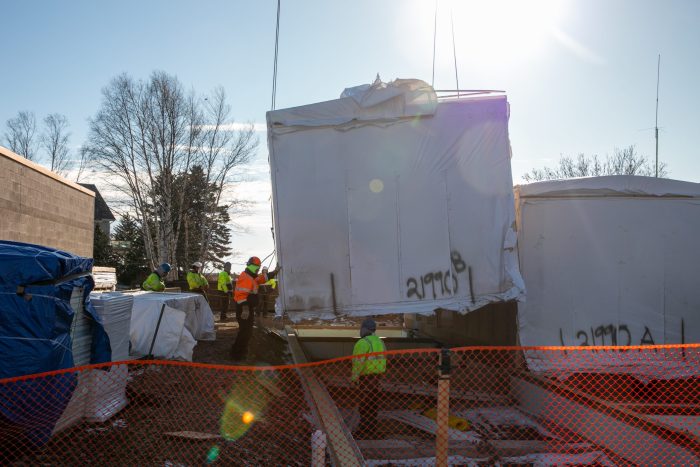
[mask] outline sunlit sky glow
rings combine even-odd
[[[432,54],[433,43],[424,39],[433,36],[437,19],[436,48],[442,64],[454,65],[454,58],[452,36],[452,26],[454,25],[454,47],[457,53],[458,66],[466,67],[487,65],[505,69],[514,67],[544,52],[547,42],[558,28],[566,10],[567,2],[554,0],[541,0],[519,1],[515,0],[469,1],[461,1],[455,0],[438,2],[437,18],[435,18],[435,3],[417,0],[400,12],[407,23],[412,23],[416,31],[411,49],[421,51],[419,55]]]
[[[661,159],[668,164],[671,178],[700,182],[695,136],[700,126],[700,52],[700,2],[693,0],[489,0],[438,0],[435,72],[435,88],[450,89],[456,87],[451,25],[454,21],[456,58],[461,89],[504,89],[511,104],[510,136],[513,150],[513,177],[516,184],[529,169],[555,164],[561,154],[605,154],[634,143],[641,154],[653,157],[657,53],[662,55],[659,117]],[[67,2],[0,0],[3,34],[0,50],[4,73],[0,74],[0,126],[22,109],[34,111],[39,119],[51,112],[65,113],[71,123],[71,144],[76,148],[87,138],[87,119],[97,113],[101,88],[122,71],[143,79],[156,69],[176,74],[185,86],[206,93],[221,84],[226,90],[237,122],[257,122],[261,144],[258,157],[236,191],[258,203],[252,215],[238,220],[248,231],[235,235],[233,248],[241,252],[235,261],[254,254],[264,256],[272,250],[266,140],[264,131],[265,113],[270,107],[276,1],[165,0],[106,2],[76,0]],[[378,72],[385,81],[397,78],[417,78],[432,81],[434,0],[292,1],[282,0],[277,108],[288,107],[337,98],[343,88],[372,81]]]

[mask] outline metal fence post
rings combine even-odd
[[[451,355],[449,349],[443,348],[441,352],[440,357],[437,397],[437,420],[436,443],[436,466],[448,466],[449,428],[449,393],[450,389]]]

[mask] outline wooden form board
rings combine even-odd
[[[342,419],[334,402],[321,383],[317,380],[311,368],[299,368],[299,370],[303,385],[315,407],[321,427],[327,436],[328,445],[334,465],[351,466],[359,466],[364,465],[364,459],[349,430]],[[292,328],[287,326],[287,339],[295,364],[307,363],[305,355]]]

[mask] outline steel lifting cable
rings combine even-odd
[[[262,259],[261,264],[263,263],[269,258],[273,257],[274,253],[275,255],[275,251],[273,248],[273,251],[265,257]]]
[[[460,96],[458,75],[458,71],[456,51],[456,43],[454,30],[453,7],[450,8],[451,29],[453,48],[453,57],[454,61],[457,96],[458,98]],[[435,71],[436,47],[437,26],[438,4],[438,0],[435,0],[434,21],[433,47],[432,74],[431,86],[434,88]]]
[[[437,22],[438,0],[435,0],[434,24],[433,50],[432,71],[432,76],[431,85],[434,89],[435,66],[436,48],[436,42]]]
[[[276,90],[277,73],[278,55],[279,33],[280,16],[281,4],[281,0],[277,0],[277,5],[276,24],[275,41],[274,60],[273,73],[272,94],[271,105],[271,110],[275,110]]]
[[[269,268],[270,268],[276,256],[276,251],[273,249],[272,253],[266,257],[266,259],[269,258],[269,262],[267,266]],[[265,260],[263,260],[262,263],[263,265],[265,262]]]
[[[453,51],[455,71],[455,73],[457,94],[458,98],[460,94],[459,90],[458,71],[457,64],[456,47],[454,29],[453,13],[453,9],[452,8],[450,12],[451,20],[452,37],[453,47]]]
[[[272,87],[271,110],[275,110],[276,100],[276,85],[277,79],[278,57],[279,35],[280,16],[281,6],[281,0],[277,0],[276,26],[275,35],[275,44],[274,55],[273,72]],[[271,219],[274,219],[274,212],[272,204],[272,199],[270,199],[271,215]],[[274,225],[271,227],[273,242],[275,241],[274,230]],[[268,257],[275,253],[274,248],[273,251]],[[270,163],[270,158],[268,154],[268,163]]]

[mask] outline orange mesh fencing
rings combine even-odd
[[[267,367],[236,367],[160,361],[133,361],[91,366],[0,381],[0,464],[99,465],[438,465],[698,465],[700,457],[700,345],[636,347],[540,348],[471,347],[450,350],[428,349],[386,352],[386,374],[350,381],[352,357],[308,364]]]

